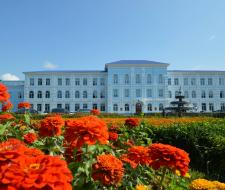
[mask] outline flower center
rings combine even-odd
[[[36,170],[40,168],[40,164],[32,164],[28,167],[31,168],[29,169]]]

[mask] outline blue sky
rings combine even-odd
[[[143,59],[171,63],[170,69],[202,69],[225,70],[225,0],[106,0],[0,0],[0,76],[17,79],[13,75],[23,79],[22,71],[53,69],[68,69],[79,70],[86,69],[90,70],[95,69],[103,69],[105,63],[123,59]]]

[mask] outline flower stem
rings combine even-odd
[[[161,179],[159,185],[158,190],[161,190],[163,186],[163,181],[164,181],[167,169],[165,168],[164,167]]]

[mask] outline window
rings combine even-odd
[[[97,104],[93,104],[92,107],[94,109],[98,109],[98,108]]]
[[[95,89],[93,92],[93,98],[97,98],[97,91]]]
[[[62,78],[58,78],[58,86],[62,86]]]
[[[93,78],[93,86],[97,86],[97,78]]]
[[[113,97],[118,97],[118,89],[113,89]]]
[[[168,97],[171,98],[172,98],[172,92],[170,91],[168,91]]]
[[[86,103],[84,104],[83,105],[83,109],[88,109],[88,105]]]
[[[213,103],[209,103],[209,109],[212,113],[214,110],[214,104]]]
[[[50,104],[45,104],[45,112],[48,113],[50,112]]]
[[[168,81],[168,85],[170,86],[172,82],[171,83],[171,78],[169,78]]]
[[[188,84],[188,78],[184,78],[184,85],[187,86]]]
[[[208,78],[208,85],[213,85],[213,79],[212,78]]]
[[[224,85],[224,78],[219,78],[219,85]]]
[[[113,106],[113,111],[118,111],[118,106],[119,105],[115,104]]]
[[[192,98],[196,98],[197,96],[196,95],[196,91],[192,91]]]
[[[119,75],[115,74],[113,76],[113,84],[118,84],[118,76]]]
[[[225,103],[221,103],[221,111],[225,111]]]
[[[136,84],[140,84],[141,82],[141,75],[140,74],[136,74],[136,79],[135,77],[136,83]]]
[[[129,111],[129,104],[125,104],[125,111]]]
[[[22,92],[18,92],[18,98],[21,99],[23,98],[23,93]],[[11,93],[10,92],[10,94],[11,94]]]
[[[179,95],[179,91],[175,91],[175,99],[176,97],[177,96]]]
[[[83,98],[87,98],[88,96],[87,91],[83,91]]]
[[[40,112],[42,111],[42,104],[37,104],[37,111]]]
[[[213,98],[213,91],[209,91],[209,98]]]
[[[100,105],[100,111],[105,111],[105,104],[104,103]]]
[[[68,78],[66,78],[66,86],[69,86],[70,84],[70,79]]]
[[[147,89],[147,96],[148,98],[152,97],[152,89]]]
[[[129,89],[125,89],[124,92],[126,98],[130,97],[129,96]]]
[[[205,91],[202,91],[201,96],[201,98],[206,98],[206,95]]]
[[[129,75],[127,74],[125,74],[124,81],[125,84],[129,84]]]
[[[100,78],[100,85],[103,86],[105,85],[105,79],[104,78]]]
[[[225,94],[224,91],[220,91],[220,98],[225,98]]]
[[[101,91],[100,96],[100,98],[105,98],[105,91]]]
[[[194,78],[191,79],[191,84],[192,86],[196,85],[196,79]]]
[[[38,95],[37,96],[38,98],[42,98],[42,91],[38,91]]]
[[[175,86],[179,85],[179,80],[180,79],[176,78],[174,80],[174,85],[177,85]]]
[[[86,86],[87,86],[87,78],[83,78],[83,85]]]
[[[202,111],[206,111],[207,110],[206,105],[206,103],[202,103]]]
[[[80,94],[79,91],[75,91],[75,98],[80,98]]]
[[[50,79],[48,77],[46,80],[46,86],[50,86]]]
[[[45,98],[50,98],[50,91],[46,91],[45,96]]]
[[[57,93],[57,98],[62,98],[62,91],[59,90]]]
[[[189,94],[188,91],[185,91],[184,94],[185,98],[189,98]]]
[[[80,85],[80,80],[81,79],[77,78],[75,80],[75,85],[78,86]]]
[[[29,94],[29,98],[34,98],[34,91],[30,91]]]
[[[147,107],[148,112],[149,111],[152,111],[152,104],[150,102]]]
[[[42,79],[40,78],[38,78],[38,86],[41,86],[42,84]]]
[[[78,111],[80,108],[80,104],[75,104],[75,111]]]
[[[57,108],[60,109],[62,108],[62,104],[57,104]]]
[[[34,105],[32,104],[30,104],[30,108],[33,109],[34,109]]]
[[[152,78],[151,74],[148,74],[147,77],[147,84],[151,84],[152,82]]]
[[[159,106],[159,111],[163,111],[164,107],[162,103],[160,103]]]
[[[203,86],[205,85],[205,80],[206,79],[202,78],[200,80],[200,85]]]
[[[141,97],[141,89],[136,89],[136,97],[139,98]]]
[[[159,84],[162,84],[163,82],[163,75],[161,73],[159,76]]]
[[[158,94],[159,97],[164,97],[163,89],[159,89]]]
[[[30,78],[30,86],[34,86],[34,78]]]
[[[70,92],[69,91],[65,91],[65,98],[70,98]]]
[[[65,104],[65,110],[70,111],[70,104]]]

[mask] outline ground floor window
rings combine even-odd
[[[62,104],[57,104],[57,108],[60,109],[62,108]]]
[[[80,109],[80,105],[79,104],[75,104],[75,111],[78,111]]]
[[[113,106],[113,111],[118,111],[118,106],[119,105],[115,104]]]
[[[212,113],[214,110],[214,104],[213,103],[209,103],[209,109]]]
[[[147,107],[148,112],[149,111],[152,111],[152,104],[149,103]]]
[[[83,109],[88,109],[88,105],[87,104],[83,104]]]
[[[100,109],[101,111],[105,111],[105,104],[101,104]]]
[[[68,111],[70,111],[70,104],[65,104],[65,109]]]
[[[221,111],[225,111],[225,103],[221,103]]]
[[[42,110],[42,104],[37,104],[37,111],[41,112]]]
[[[93,104],[92,108],[94,109],[98,109],[98,108],[97,104]]]
[[[206,105],[206,103],[202,103],[202,111],[206,111],[207,110]]]
[[[50,112],[50,104],[45,104],[45,112],[48,113]]]
[[[129,111],[129,104],[125,104],[125,111]]]
[[[160,103],[159,106],[159,111],[163,111],[164,107],[162,103]]]

